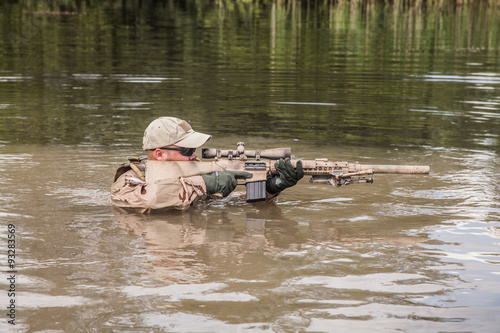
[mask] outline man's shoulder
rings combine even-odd
[[[140,178],[145,177],[145,173],[147,157],[143,156],[141,157],[128,157],[128,162],[125,162],[120,165],[117,169],[115,173],[114,180],[112,181],[116,182],[120,176],[121,176],[130,170],[133,170]]]

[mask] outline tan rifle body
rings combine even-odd
[[[247,187],[247,201],[259,201],[265,199],[265,182],[267,178],[278,173],[275,167],[275,159],[290,157],[291,148],[278,148],[259,151],[255,150],[245,151],[241,142],[236,150],[203,149],[203,158],[214,158],[209,161],[148,161],[146,171],[146,182],[153,182],[163,179],[201,175],[217,171],[246,171],[252,173],[253,177],[244,180]],[[309,182],[316,183],[327,183],[337,187],[354,183],[372,183],[374,179],[361,177],[355,178],[357,176],[376,174],[429,174],[430,170],[429,166],[401,165],[375,165],[361,164],[357,162],[337,161],[330,161],[326,159],[317,159],[315,160],[301,160],[304,174],[312,176]],[[298,160],[291,159],[292,164],[295,168]]]

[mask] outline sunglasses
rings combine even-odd
[[[161,148],[159,149],[166,150],[170,150],[179,151],[182,156],[191,156],[195,153],[196,149],[197,148]]]

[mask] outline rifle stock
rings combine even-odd
[[[244,144],[240,141],[236,150],[224,150],[209,148],[203,149],[202,154],[203,158],[213,158],[213,160],[200,162],[190,161],[147,161],[146,182],[152,182],[170,178],[174,175],[185,177],[200,175],[215,171],[246,171],[252,173],[253,177],[245,180],[248,202],[266,200],[265,189],[267,179],[269,175],[278,173],[274,165],[276,159],[290,157],[291,153],[291,148],[279,148],[264,150],[244,150]],[[398,165],[365,165],[357,162],[337,161],[328,161],[328,159],[316,159],[314,160],[301,160],[304,174],[312,176],[309,182],[316,183],[327,183],[337,187],[354,183],[373,183],[373,178],[357,177],[366,175],[379,174],[429,174],[430,166]],[[291,159],[292,164],[295,168],[298,160]]]

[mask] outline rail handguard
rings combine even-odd
[[[246,171],[252,173],[253,177],[245,180],[247,202],[266,201],[266,180],[270,175],[278,173],[274,166],[275,160],[291,156],[291,148],[279,148],[263,150],[245,150],[244,143],[239,142],[236,150],[223,150],[210,148],[202,149],[202,158],[213,160],[200,162],[190,161],[147,161],[146,181],[150,182],[164,179],[168,179],[169,170],[175,169],[176,173],[186,177],[205,174],[210,172],[227,170],[238,171]],[[378,173],[387,174],[429,174],[430,166],[396,165],[364,165],[357,162],[337,161],[332,161],[322,158],[313,160],[302,160],[304,175],[311,175],[310,183],[319,183],[330,184],[336,187],[357,183],[373,183],[373,178],[359,177]],[[298,160],[291,159],[294,168]]]

